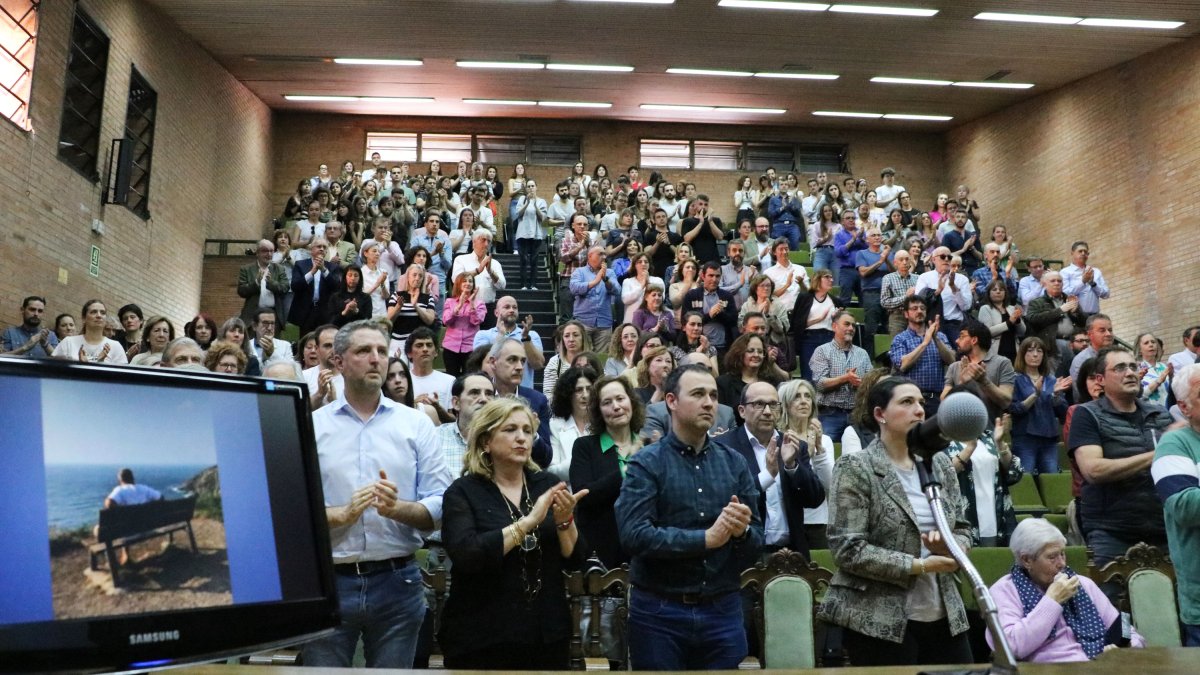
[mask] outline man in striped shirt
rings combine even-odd
[[[1184,626],[1184,645],[1193,647],[1200,646],[1200,558],[1194,554],[1200,550],[1200,364],[1189,364],[1176,373],[1172,386],[1180,410],[1188,421],[1187,426],[1168,431],[1157,444],[1151,469],[1157,493],[1163,504],[1169,549],[1175,570],[1180,619]]]

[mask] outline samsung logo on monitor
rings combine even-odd
[[[159,631],[143,633],[129,634],[129,645],[136,645],[176,641],[180,640],[180,630],[171,630],[169,631]]]

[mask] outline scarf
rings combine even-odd
[[[1081,589],[1074,597],[1063,604],[1063,620],[1071,628],[1089,659],[1095,659],[1101,652],[1104,646],[1106,630],[1097,608],[1085,591]],[[1040,601],[1044,595],[1044,591],[1037,586],[1030,577],[1027,570],[1019,564],[1014,564],[1010,572],[1012,580],[1019,594],[1024,613],[1028,615]],[[1069,577],[1075,577],[1076,573],[1068,567],[1063,570]],[[1057,627],[1051,629],[1049,639],[1054,639]]]

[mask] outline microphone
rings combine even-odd
[[[945,449],[951,441],[965,442],[977,439],[987,426],[988,414],[985,404],[973,394],[961,391],[949,394],[941,403],[936,414],[910,430],[907,437],[909,450],[928,463],[934,454]]]

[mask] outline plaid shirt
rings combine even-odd
[[[817,386],[817,401],[820,406],[829,406],[848,410],[854,408],[855,389],[850,383],[844,383],[838,387],[826,388],[821,386],[822,380],[836,378],[843,375],[852,367],[861,377],[871,370],[871,360],[866,351],[852,344],[848,350],[842,349],[834,340],[817,347],[811,358],[812,382]]]
[[[567,231],[563,239],[560,248],[559,257],[562,264],[562,270],[560,277],[564,278],[569,281],[573,272],[586,262],[588,249],[590,242],[586,242],[575,257],[569,257],[569,252],[577,246],[573,232]]]
[[[881,297],[880,302],[882,307],[890,312],[902,309],[908,290],[915,287],[917,280],[917,275],[910,272],[907,276],[901,276],[899,272],[893,272],[884,276],[882,280]]]
[[[438,452],[443,456],[450,475],[450,483],[462,475],[463,461],[467,447],[467,443],[460,433],[457,423],[440,424],[435,430]]]
[[[944,375],[944,368],[939,351],[932,342],[923,352],[915,364],[908,371],[900,373],[913,381],[923,393],[940,393],[943,387]],[[903,357],[917,349],[924,337],[907,327],[903,332],[896,335],[893,339],[889,353],[894,367],[899,373],[900,364]],[[941,332],[936,332],[934,338],[949,348],[949,344]]]

